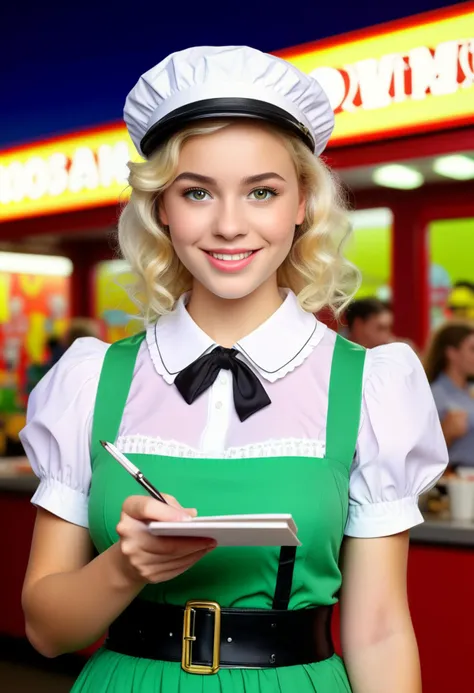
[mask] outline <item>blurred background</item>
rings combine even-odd
[[[111,343],[138,330],[135,308],[123,289],[130,277],[111,240],[120,209],[127,199],[127,160],[139,158],[120,119],[125,97],[140,75],[171,52],[193,45],[246,44],[281,56],[317,78],[328,93],[336,115],[335,132],[325,157],[342,181],[349,200],[354,233],[346,254],[362,270],[363,282],[356,301],[337,328],[353,340],[370,347],[396,340],[408,342],[426,363],[450,451],[450,471],[423,503],[428,522],[413,531],[409,575],[410,600],[421,653],[425,693],[469,689],[473,686],[468,647],[474,612],[474,389],[474,86],[474,2],[452,3],[418,0],[378,3],[301,3],[297,5],[240,2],[233,6],[212,0],[196,6],[138,2],[124,9],[104,3],[47,3],[28,8],[14,2],[2,7],[2,46],[0,125],[0,556],[0,691],[68,691],[73,677],[91,651],[49,662],[35,655],[25,641],[20,596],[34,519],[29,499],[36,485],[17,435],[24,424],[28,393],[77,336],[94,335]]]

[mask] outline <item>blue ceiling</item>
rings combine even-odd
[[[331,2],[284,2],[280,0],[253,2],[242,0],[232,3],[213,0],[197,3],[187,1],[166,3],[135,0],[121,9],[118,2],[61,2],[39,3],[29,7],[18,0],[4,3],[0,15],[2,26],[0,80],[0,147],[119,119],[126,94],[141,74],[169,53],[193,45],[247,44],[265,51],[271,51],[377,24],[387,21],[454,4],[435,0],[394,0],[377,3],[368,0]]]

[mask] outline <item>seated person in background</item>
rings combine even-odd
[[[393,315],[391,310],[387,304],[376,298],[366,298],[353,301],[346,310],[345,317],[348,328],[347,338],[351,341],[356,343],[366,348],[372,348],[390,343],[394,341],[392,330],[393,326]]]
[[[428,379],[431,384],[442,427],[449,453],[450,464],[452,468],[460,466],[474,467],[474,394],[470,380],[474,375],[474,327],[466,323],[447,323],[434,334],[426,356],[425,367]]]

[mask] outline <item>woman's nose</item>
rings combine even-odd
[[[229,199],[222,202],[219,208],[215,226],[215,234],[230,240],[247,233],[247,225],[244,213],[238,200],[233,199]]]

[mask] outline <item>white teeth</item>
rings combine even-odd
[[[253,251],[248,252],[235,254],[226,254],[216,253],[210,252],[209,254],[213,257],[220,260],[229,261],[233,261],[245,259],[251,255]]]

